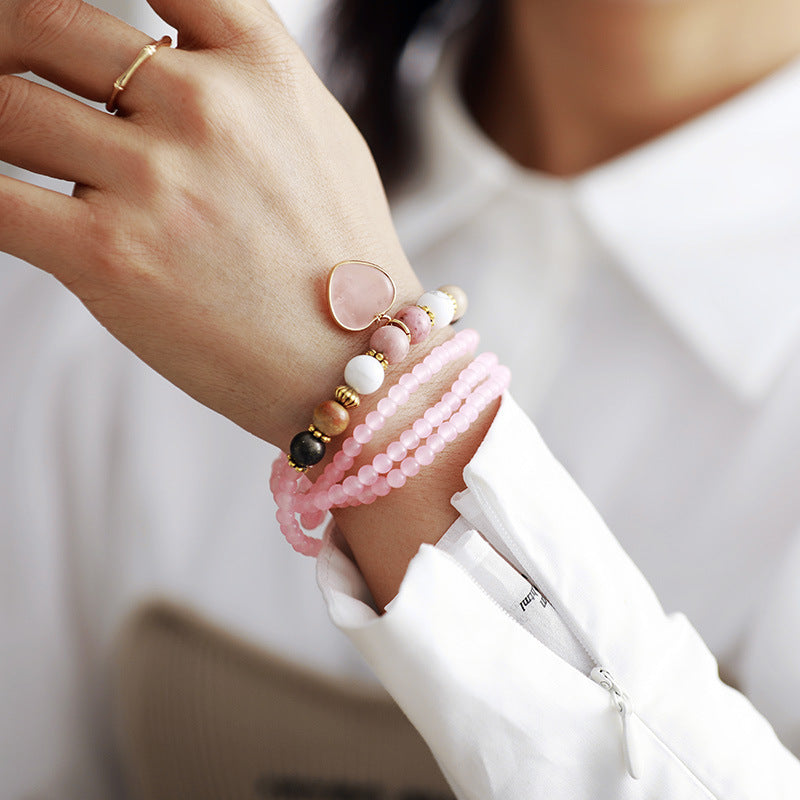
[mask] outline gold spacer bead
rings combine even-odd
[[[305,473],[308,469],[308,467],[303,467],[299,466],[292,460],[291,456],[287,456],[287,460],[290,466],[296,471],[301,473]]]
[[[373,349],[369,349],[365,354],[374,358],[381,364],[385,371],[389,365],[384,354],[377,351]]]
[[[407,325],[403,321],[393,318],[388,321],[387,325],[392,325],[401,329],[406,335],[410,342],[411,338],[411,332]]]
[[[335,391],[335,397],[336,401],[346,408],[355,408],[359,406],[360,402],[360,397],[356,391],[351,387],[347,385],[339,385]]]
[[[308,426],[308,431],[311,432],[314,437],[320,440],[324,443],[328,443],[332,440],[330,436],[326,435],[312,424]]]
[[[426,312],[429,317],[431,321],[431,325],[434,326],[435,322],[435,314],[429,307],[425,306],[418,306],[421,308]]]

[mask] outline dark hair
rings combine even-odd
[[[405,101],[406,88],[401,81],[400,62],[409,40],[422,33],[438,35],[459,7],[473,8],[476,0],[330,0],[328,35],[325,50],[325,79],[334,94],[348,112],[369,145],[385,185],[389,189],[401,182],[414,151],[413,118]],[[494,6],[498,0],[483,0],[478,4],[485,8]]]

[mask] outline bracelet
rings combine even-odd
[[[382,386],[387,366],[399,363],[405,358],[411,345],[424,341],[433,328],[442,328],[462,317],[467,307],[466,294],[457,286],[446,286],[423,294],[414,305],[405,307],[393,318],[386,313],[394,302],[396,291],[390,276],[380,267],[369,262],[345,261],[334,266],[328,277],[328,303],[334,321],[347,331],[364,330],[375,322],[385,322],[371,335],[368,351],[349,360],[344,371],[344,382],[335,389],[334,398],[322,402],[313,411],[311,424],[292,438],[287,461],[295,471],[304,472],[324,458],[328,442],[348,429],[350,418],[349,410],[360,405],[360,396],[374,393]]]
[[[510,371],[497,363],[497,357],[490,353],[482,354],[460,372],[457,379],[443,396],[369,464],[362,466],[356,475],[344,477],[367,442],[422,384],[428,381],[448,363],[474,350],[479,336],[473,331],[466,330],[434,349],[409,373],[403,375],[378,404],[378,411],[368,414],[365,423],[358,425],[317,481],[312,484],[305,475],[298,475],[284,459],[278,457],[273,465],[270,485],[278,508],[276,515],[282,532],[294,549],[304,555],[317,556],[323,542],[302,532],[297,521],[298,514],[304,529],[319,527],[329,509],[370,503],[405,484],[407,478],[418,474],[422,467],[430,465],[438,454],[461,433],[465,432],[487,405],[501,395],[510,382]]]

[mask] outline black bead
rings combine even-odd
[[[290,445],[290,457],[295,464],[300,467],[309,467],[314,465],[321,461],[325,454],[326,450],[325,445],[321,440],[317,438],[309,431],[302,431],[293,438]]]

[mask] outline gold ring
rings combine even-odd
[[[164,36],[159,40],[151,43],[142,48],[130,66],[115,80],[112,92],[106,104],[106,111],[113,113],[117,111],[117,100],[119,95],[126,87],[128,83],[138,68],[149,58],[156,53],[157,49],[162,46],[171,46],[172,40],[170,36]]]

